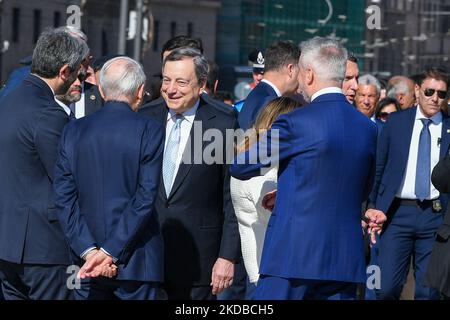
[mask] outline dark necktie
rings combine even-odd
[[[429,119],[421,119],[423,127],[420,133],[418,152],[416,168],[415,193],[418,199],[421,201],[428,198],[430,193],[430,183],[431,141],[431,137],[429,127],[432,121]]]

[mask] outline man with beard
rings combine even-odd
[[[43,33],[38,40],[33,55],[31,72],[20,85],[0,101],[0,164],[0,276],[5,299],[36,300],[70,299],[72,295],[66,284],[68,275],[66,271],[70,261],[69,249],[64,238],[56,213],[52,188],[53,174],[59,140],[64,126],[69,120],[69,114],[54,101],[54,96],[66,93],[72,85],[80,85],[78,78],[82,61],[87,55],[89,50],[86,44],[65,32],[51,30]]]

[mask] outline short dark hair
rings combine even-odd
[[[202,40],[199,38],[195,39],[184,35],[180,35],[172,38],[167,41],[163,46],[161,52],[161,61],[163,57],[163,53],[166,51],[171,51],[178,48],[184,47],[188,47],[193,48],[197,50],[202,54],[203,54],[203,49]]]
[[[206,82],[206,89],[210,91],[212,93],[214,93],[214,86],[217,80],[218,80],[219,72],[219,68],[217,64],[213,61],[208,60],[208,74]]]
[[[427,69],[422,73],[420,78],[418,78],[418,84],[420,87],[427,78],[431,78],[437,80],[443,81],[447,84],[447,90],[449,86],[449,76],[447,72],[444,69],[435,67],[432,67]]]
[[[219,90],[215,92],[214,97],[218,100],[222,101],[223,103],[225,100],[229,100],[233,102],[235,102],[234,101],[233,97],[231,93],[227,91],[223,91]]]
[[[381,111],[384,107],[388,105],[393,104],[395,105],[396,111],[400,111],[401,109],[399,102],[396,100],[398,99],[386,97],[379,101],[376,107],[375,116],[377,118],[379,118],[381,113]]]
[[[347,60],[355,63],[358,63],[358,59],[353,52],[348,52],[348,56]]]
[[[301,51],[299,47],[290,41],[277,41],[269,46],[266,51],[265,56],[265,72],[278,70],[285,66],[289,64],[298,64],[299,59]]]
[[[89,52],[89,48],[85,42],[61,30],[50,29],[45,31],[40,35],[33,53],[31,69],[31,73],[35,74],[44,78],[53,78],[57,76],[60,70],[64,65],[68,65],[72,72],[78,69],[82,62]]]

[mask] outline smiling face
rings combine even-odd
[[[430,118],[439,112],[444,101],[446,97],[440,98],[438,95],[438,91],[447,92],[447,85],[445,81],[439,80],[432,78],[428,78],[423,81],[421,86],[416,85],[415,91],[418,102],[422,112],[426,117]],[[429,92],[433,91],[434,90],[433,94],[431,96],[427,96],[426,93],[430,94]]]
[[[161,90],[161,93],[169,108],[177,113],[181,114],[194,106],[200,95],[204,87],[204,81],[200,85],[196,75],[194,65],[193,59],[187,57],[182,60],[176,61],[167,61],[164,66],[163,71],[163,78]]]

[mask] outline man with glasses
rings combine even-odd
[[[436,290],[424,287],[422,282],[433,244],[436,230],[442,222],[448,199],[438,191],[430,182],[431,172],[440,159],[446,155],[450,142],[450,119],[443,117],[441,106],[447,94],[449,78],[442,70],[433,68],[424,72],[415,88],[418,106],[399,112],[391,114],[382,131],[378,140],[377,157],[377,168],[374,186],[370,196],[368,213],[379,216],[381,221],[388,220],[379,239],[378,260],[381,271],[381,288],[375,291],[378,299],[398,299],[408,274],[410,258],[414,256],[415,286],[415,299],[436,299],[440,297]]]

